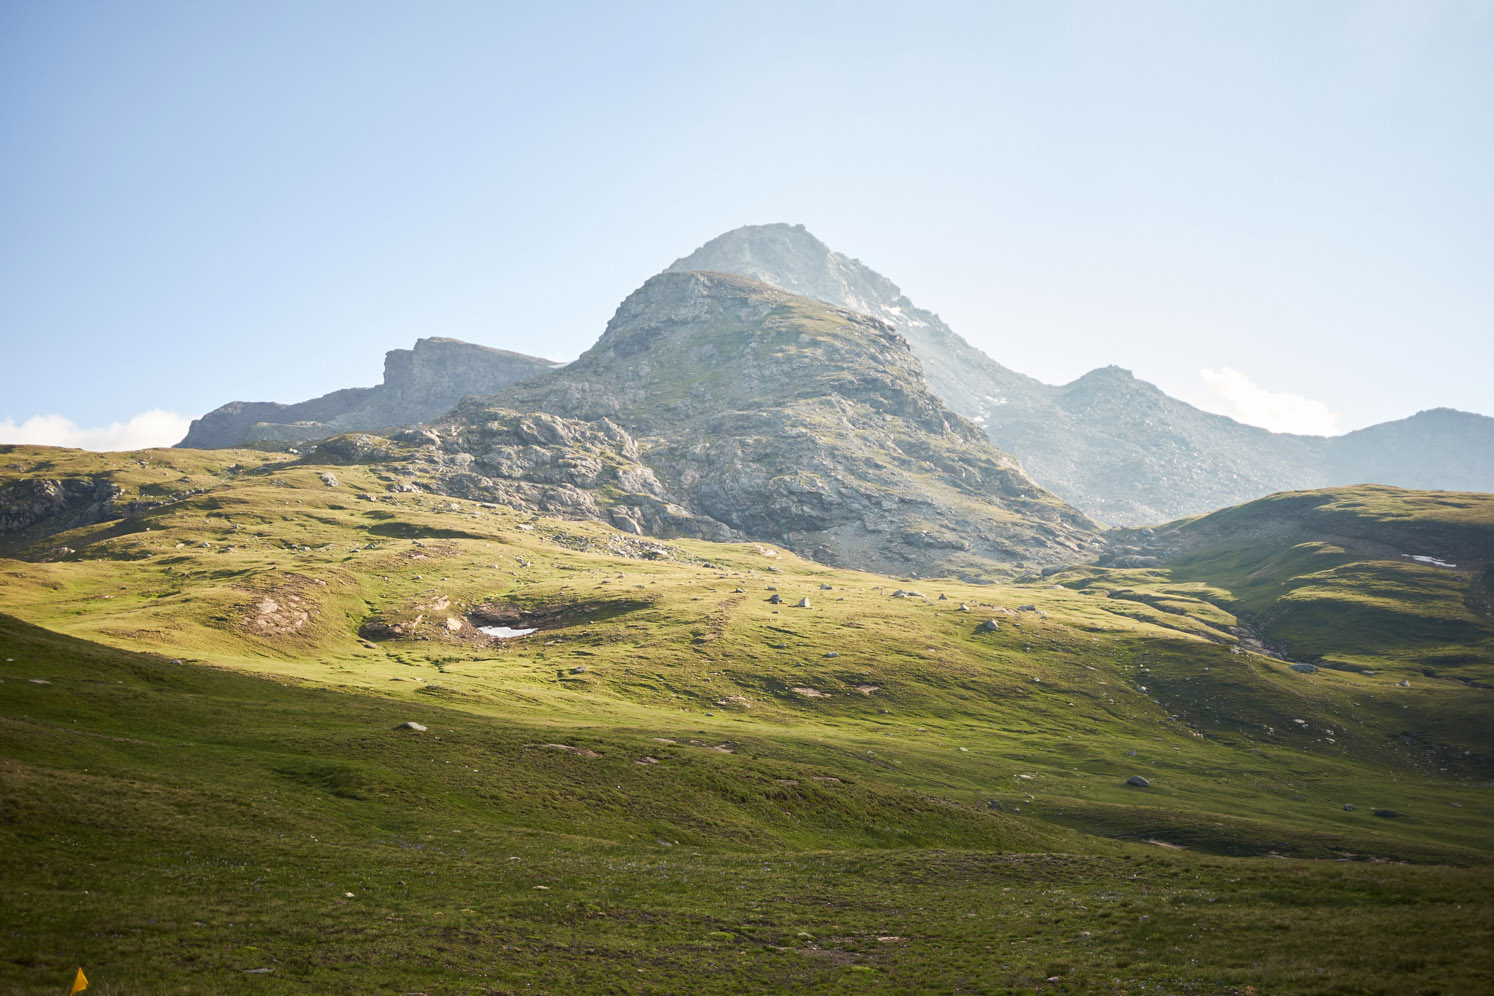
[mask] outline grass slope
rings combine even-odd
[[[1423,992],[1489,989],[1487,692],[1444,678],[1399,687],[1395,673],[1302,673],[1229,643],[1236,616],[1203,582],[1116,571],[1106,584],[907,582],[827,568],[757,544],[660,543],[423,494],[385,493],[375,468],[340,467],[333,487],[313,468],[267,454],[157,451],[119,457],[11,448],[12,473],[108,474],[128,497],[176,481],[175,501],[125,520],[31,538],[0,564],[0,728],[7,865],[1,988],[43,993],[82,962],[102,992],[514,992],[969,991]],[[492,642],[472,622],[495,617],[529,619],[539,633]]]

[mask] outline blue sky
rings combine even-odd
[[[1054,383],[1113,362],[1191,402],[1280,428],[1341,431],[1442,405],[1494,414],[1494,2],[1174,2],[565,4],[314,2],[196,3],[5,3],[0,16],[0,439],[48,430],[85,443],[143,439],[232,399],[292,401],[379,380],[383,352],[438,334],[554,357],[573,357],[595,340],[619,301],[647,277],[720,232],[749,222],[794,221],[883,273],[1002,363]],[[100,430],[152,411],[137,433]]]

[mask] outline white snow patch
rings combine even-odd
[[[536,632],[538,628],[512,628],[504,626],[484,626],[477,627],[480,632],[499,639],[509,639],[528,635]]]
[[[1430,556],[1422,555],[1401,555],[1418,562],[1446,568],[1456,568],[1456,564],[1450,563]]]

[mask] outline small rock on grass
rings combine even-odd
[[[1150,783],[1147,779],[1139,775],[1132,775],[1126,780],[1126,784],[1130,786],[1141,787],[1149,787]]]
[[[425,732],[428,728],[424,725],[414,721],[407,721],[397,726],[396,729],[406,729],[418,732]]]

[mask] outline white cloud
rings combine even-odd
[[[1222,412],[1242,422],[1275,431],[1313,435],[1338,435],[1338,415],[1321,402],[1300,395],[1270,391],[1256,384],[1240,372],[1227,367],[1216,370],[1205,368],[1199,372],[1205,383],[1225,401],[1228,411]]]
[[[62,415],[50,414],[33,416],[18,424],[11,417],[0,421],[0,442],[68,447],[99,451],[131,450],[174,445],[185,436],[191,420],[176,413],[154,408],[136,415],[125,422],[114,422],[102,427],[83,427]]]

